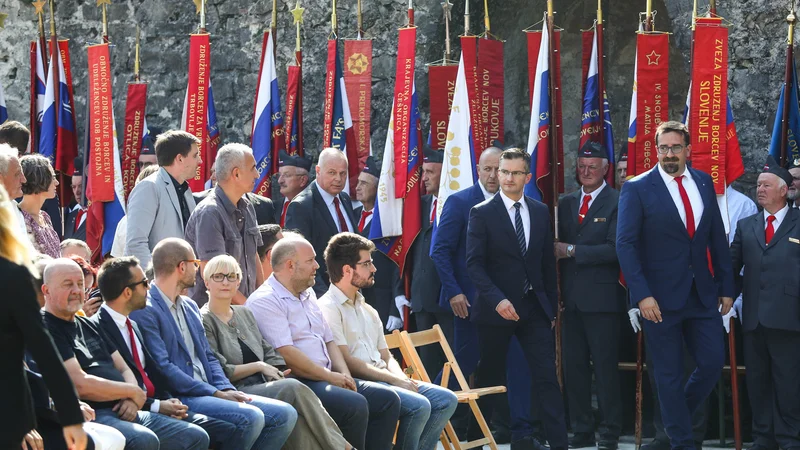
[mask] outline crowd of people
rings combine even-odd
[[[702,449],[705,402],[720,378],[724,360],[724,333],[731,316],[741,318],[755,450],[800,448],[800,358],[795,350],[800,342],[799,266],[800,216],[792,202],[798,195],[800,168],[786,169],[769,159],[758,179],[757,204],[729,186],[723,205],[731,227],[727,231],[710,176],[691,168],[688,130],[678,122],[663,122],[656,133],[657,167],[628,180],[625,157],[613,168],[602,145],[589,142],[577,152],[576,175],[581,188],[562,197],[555,223],[548,206],[523,195],[532,177],[528,152],[496,143],[480,153],[475,185],[450,196],[436,218],[444,152],[425,148],[422,168],[421,231],[408,250],[410,286],[405,287],[396,264],[369,240],[381,169],[370,156],[350,198],[347,157],[337,149],[322,149],[314,167],[307,157],[279,153],[279,202],[252,193],[259,175],[251,148],[233,143],[221,147],[213,164],[212,187],[195,193],[187,185],[201,161],[197,137],[179,130],[161,132],[139,161],[140,172],[109,251],[100,265],[85,241],[87,215],[79,160],[70,184],[76,202],[52,213],[59,181],[48,158],[23,154],[22,126],[12,121],[0,127],[0,282],[7,290],[0,317],[4,358],[20,362],[0,371],[16,409],[4,409],[0,448],[197,449],[434,449],[448,421],[468,441],[484,436],[470,411],[458,408],[455,380],[441,380],[445,356],[435,345],[419,348],[422,362],[434,382],[411,380],[388,347],[384,334],[405,327],[422,331],[439,324],[462,371],[476,387],[507,385],[509,395],[483,397],[478,404],[499,441],[505,429],[513,450],[582,448],[616,449],[623,430],[622,383],[618,368],[624,328],[643,329],[657,413],[655,438],[645,448]],[[564,388],[557,378],[555,332],[560,309]],[[596,392],[599,415],[592,411],[592,392]],[[622,190],[605,183],[610,173]]]

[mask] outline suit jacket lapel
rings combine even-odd
[[[496,195],[491,201],[495,208],[499,218],[500,226],[508,234],[510,241],[517,251],[521,258],[524,258],[517,242],[515,225],[511,222],[509,214],[505,207],[505,204],[500,195]]]
[[[150,292],[153,304],[161,309],[163,314],[165,312],[169,322],[179,344],[179,345],[191,359],[191,355],[184,341],[183,336],[175,320],[165,299],[163,299],[155,285],[152,285]]]
[[[315,181],[311,186],[312,193],[313,199],[314,207],[320,209],[325,222],[329,229],[334,235],[338,233],[338,229],[334,220],[329,210],[327,205],[319,192],[319,188]]]
[[[477,184],[481,182],[479,181],[473,185],[472,191],[472,195],[475,200],[479,203],[481,203],[486,200],[483,191],[479,185]]]
[[[716,195],[707,195],[713,191],[713,187],[711,191],[707,188],[706,184],[702,182],[700,178],[697,174],[697,171],[691,168],[687,167],[687,170],[690,171],[699,192],[701,199],[703,202],[703,213],[698,221],[695,225],[697,230],[698,228],[706,223],[710,220],[707,216],[709,213],[710,208],[708,206],[710,202],[716,202]]]
[[[790,208],[787,213],[783,221],[773,235],[772,242],[777,242],[785,235],[794,228],[797,222],[797,215],[793,214],[793,210]],[[763,221],[763,214],[760,215]],[[765,239],[765,233],[764,236]]]
[[[766,249],[765,236],[765,223],[763,213],[759,212],[752,221],[752,229],[756,237],[757,241],[761,247],[762,251]]]
[[[355,211],[352,206],[352,202],[351,198],[347,195],[340,194],[339,196],[341,203],[342,207],[344,208],[343,213],[350,221],[353,227],[357,227],[358,223],[356,219]],[[352,229],[349,231],[354,232],[354,230]]]
[[[430,221],[431,210],[432,206],[432,196],[427,195],[423,197],[421,204],[421,211],[422,215],[421,220],[421,233],[419,234],[423,234],[433,225]]]
[[[107,311],[102,308],[101,307],[99,313],[101,318],[100,322],[106,333],[112,339],[120,354],[129,366],[135,366],[132,355],[116,323]]]
[[[652,169],[649,176],[651,183],[654,187],[656,194],[659,198],[660,207],[662,205],[670,211],[667,215],[673,223],[673,226],[681,229],[684,236],[689,239],[688,231],[687,231],[686,226],[680,218],[680,215],[676,205],[659,172],[658,167]]]
[[[593,200],[585,218],[579,227],[580,229],[584,225],[592,221],[599,211],[602,210],[608,198],[610,186],[605,186],[598,194],[596,198]]]
[[[173,185],[170,175],[162,168],[159,172],[159,180],[163,183],[168,195],[170,200],[178,215],[182,217],[180,205],[177,193]]]

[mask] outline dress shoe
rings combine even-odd
[[[523,438],[512,442],[511,443],[510,450],[551,450],[545,445],[533,436],[527,436]]]
[[[497,444],[507,444],[512,443],[510,430],[506,429],[499,429],[492,432],[494,439]]]
[[[770,447],[759,444],[754,444],[754,445],[746,449],[749,450],[777,450],[777,446],[775,447]]]
[[[576,433],[569,441],[569,448],[576,449],[576,448],[595,447],[596,444],[594,434],[592,433]]]
[[[650,443],[644,444],[639,448],[642,450],[669,450],[672,448],[668,440],[653,439]]]
[[[618,448],[618,441],[616,440],[600,440],[597,446],[598,450],[617,450]]]

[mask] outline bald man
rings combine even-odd
[[[344,153],[336,149],[328,148],[321,151],[316,169],[316,180],[292,200],[287,209],[285,228],[299,231],[312,245],[316,253],[316,259],[320,267],[316,276],[314,290],[318,297],[326,293],[329,286],[329,279],[323,254],[330,238],[334,235],[344,231],[357,232],[355,217],[350,197],[345,190],[348,180],[348,161]]]

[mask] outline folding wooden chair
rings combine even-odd
[[[468,404],[483,434],[483,438],[461,444],[455,431],[449,421],[445,427],[441,440],[446,449],[462,450],[489,445],[492,450],[497,450],[497,445],[480,409],[477,403],[478,398],[488,395],[506,393],[506,386],[494,386],[474,389],[470,388],[439,325],[434,325],[432,329],[413,333],[405,331],[400,333],[400,350],[406,363],[410,370],[410,376],[415,379],[426,382],[431,383],[431,379],[422,363],[416,348],[427,345],[440,344],[446,359],[443,369],[441,386],[447,388],[451,375],[455,376],[460,389],[454,392],[458,398],[458,402]],[[449,443],[445,442],[449,439]]]

